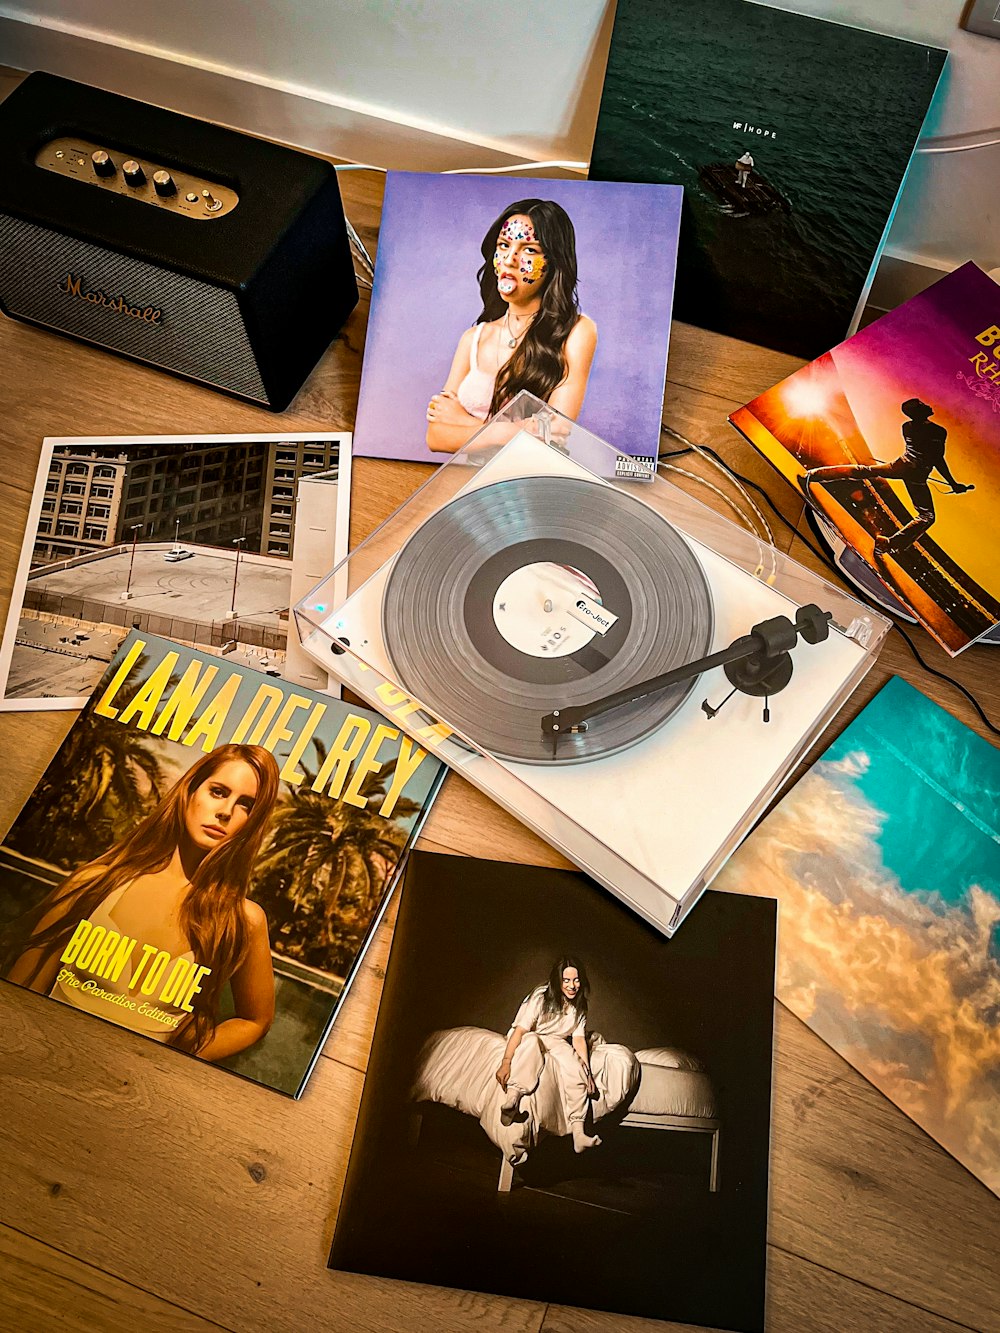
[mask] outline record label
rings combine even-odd
[[[592,582],[578,571],[548,562],[536,562],[517,569],[503,580],[493,599],[493,616],[497,629],[506,641],[522,653],[536,657],[558,657],[573,654],[589,644],[597,633],[604,634],[618,618],[603,607],[599,591]]]

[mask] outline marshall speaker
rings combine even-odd
[[[336,174],[329,164],[317,158],[59,77],[35,72],[0,105],[0,307],[8,316],[59,332],[277,411],[287,406],[358,301],[358,292]]]

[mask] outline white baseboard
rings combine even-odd
[[[472,139],[446,127],[432,126],[379,114],[378,109],[339,101],[316,90],[249,80],[239,72],[184,62],[165,52],[113,44],[65,27],[25,21],[0,13],[0,61],[21,71],[43,70],[320,154],[397,169],[436,171],[451,168],[505,166],[525,158],[501,144]]]
[[[341,101],[317,90],[253,80],[234,70],[184,62],[168,52],[117,45],[68,26],[30,22],[0,12],[0,56],[4,64],[25,71],[41,69],[323,155],[396,169],[435,171],[457,168],[506,166],[526,159],[523,154],[501,143],[474,139],[447,127],[433,126],[379,113],[379,109]],[[923,257],[885,253],[873,282],[864,322],[896,306],[936,281],[949,267]]]

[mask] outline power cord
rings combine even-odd
[[[438,174],[505,174],[527,169],[537,170],[555,168],[584,171],[588,170],[589,164],[583,161],[550,160],[546,161],[527,161],[492,167],[474,167],[447,169]],[[367,170],[386,173],[389,168],[367,163],[345,163],[336,165],[336,171]]]
[[[928,141],[926,145],[918,145],[916,151],[923,154],[946,154],[971,151],[1000,145],[1000,137],[987,140],[982,140],[969,143],[955,144],[944,144],[938,145],[933,139]]]
[[[766,518],[746,489],[736,480],[733,472],[713,450],[700,446],[672,428],[663,426],[664,430],[688,449],[698,454],[723,473],[730,482],[739,490],[754,513],[762,528],[765,538],[770,545],[774,546],[774,536]]]
[[[817,547],[800,532],[797,526],[784,515],[766,490],[753,480],[744,476],[725,462],[715,450],[706,445],[695,446],[677,431],[665,424],[661,428],[668,436],[685,442],[687,447],[662,457],[673,457],[689,451],[710,455],[724,470],[741,483],[759,493],[779,520],[793,535],[797,536],[851,594],[857,597],[860,592],[822,549]],[[898,632],[920,666],[930,674],[948,683],[964,696],[974,709],[984,725],[992,734],[1000,736],[1000,729],[988,716],[978,700],[963,684],[926,662],[908,633],[891,614],[886,613],[892,624],[892,628]]]

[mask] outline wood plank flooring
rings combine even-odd
[[[678,1326],[328,1272],[325,1265],[351,1142],[394,917],[390,911],[301,1103],[290,1101],[12,986],[0,988],[0,1328],[65,1333],[87,1330],[344,1330],[420,1332],[598,1333]],[[804,1026],[778,1006],[775,1064],[768,1325],[775,1333],[870,1333],[1000,1329],[1000,1202]],[[49,435],[349,429],[353,426],[367,313],[365,299],[288,412],[278,417],[0,317],[0,608],[8,601],[41,439]],[[802,517],[795,496],[726,424],[726,414],[796,367],[791,358],[678,325],[673,333],[664,420],[699,442],[709,443],[770,492],[793,525]],[[427,848],[549,865],[567,864],[545,844],[452,774],[421,841]],[[0,826],[6,829],[72,721],[68,714],[0,715]],[[410,494],[427,470],[418,466],[358,459],[355,465],[351,535],[355,543]],[[904,676],[980,731],[972,710],[950,687],[924,674],[895,635],[824,741],[840,730],[893,671]],[[998,708],[1000,655],[983,647],[950,662],[917,631],[920,650]],[[382,187],[379,176],[352,171],[341,178],[348,212],[371,249],[375,245]],[[778,525],[776,544],[819,569],[803,541]],[[699,459],[682,464],[726,487]],[[710,503],[712,494],[683,479]]]

